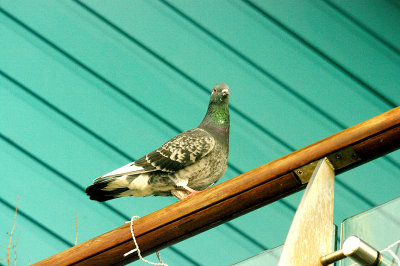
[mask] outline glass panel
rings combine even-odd
[[[283,244],[276,247],[262,252],[256,255],[244,260],[233,265],[237,266],[257,266],[274,265],[278,265],[278,264],[283,247]],[[333,238],[333,242],[332,246],[334,247],[334,250],[336,250],[336,244],[338,241],[337,227],[338,226],[334,225]]]
[[[341,245],[343,245],[344,240],[351,235],[359,236],[358,237],[363,240],[374,248],[380,251],[386,248],[390,245],[400,240],[400,197],[399,197],[349,218],[345,219],[342,223],[342,228]],[[389,253],[383,253],[384,258],[390,258],[389,263],[387,261],[385,265],[392,265],[393,258],[391,257]],[[391,250],[398,256],[400,256],[400,245],[396,245]],[[344,259],[342,265],[346,266],[354,264],[354,261],[350,259]]]
[[[276,247],[262,252],[254,256],[244,260],[233,265],[238,266],[252,266],[277,265],[279,261],[280,255],[282,251],[283,247],[283,245],[281,245]]]

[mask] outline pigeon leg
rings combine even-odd
[[[183,186],[181,186],[191,194],[187,195],[190,196],[200,193],[202,191],[197,191],[185,185]]]
[[[182,200],[186,198],[190,197],[197,194],[201,192],[202,191],[198,191],[191,188],[185,185],[183,186],[182,187],[188,192],[190,193],[186,195],[183,195],[177,191],[173,191],[172,194],[177,198],[180,200]]]
[[[177,199],[181,200],[185,199],[188,195],[183,195],[178,192],[180,191],[172,191],[172,193]]]

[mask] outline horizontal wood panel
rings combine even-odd
[[[82,2],[112,24],[107,23],[75,1],[17,1],[3,1],[0,7],[1,48],[0,53],[0,133],[49,166],[51,170],[1,138],[2,161],[7,161],[1,195],[12,204],[19,193],[21,197],[21,210],[63,237],[72,241],[74,233],[73,209],[77,210],[81,242],[121,224],[133,214],[144,216],[176,201],[169,198],[127,198],[109,202],[108,207],[87,200],[85,194],[53,171],[61,173],[81,187],[89,185],[92,179],[129,161],[127,157],[138,158],[164,142],[180,131],[196,126],[203,116],[211,87],[218,82],[226,82],[232,91],[230,164],[234,167],[228,170],[222,181],[259,166],[339,131],[342,127],[353,125],[389,109],[388,105],[330,62],[257,11],[247,1],[204,1],[189,4],[185,1],[170,1],[178,12],[164,2],[130,1],[88,1]],[[322,1],[314,4],[294,5],[284,2],[270,6],[269,2],[258,3],[264,9],[319,49],[372,85],[381,94],[398,104],[398,56],[339,12]],[[231,221],[229,225],[218,227],[176,245],[179,250],[167,249],[163,252],[171,264],[230,264],[283,242],[300,195],[294,195]],[[340,176],[335,194],[335,206],[347,206],[335,209],[335,223],[400,194],[397,188],[400,154],[396,152],[385,158],[379,159]],[[397,10],[387,3],[362,6],[340,2],[339,6],[396,46],[397,27],[385,27],[396,20]],[[19,264],[27,264],[55,253],[54,249],[42,249],[34,259],[28,249],[20,249]],[[60,251],[59,240],[44,232],[43,237]],[[377,175],[381,177],[382,187],[378,194],[372,185]],[[38,234],[25,234],[24,243],[34,243]],[[218,249],[223,244],[230,253]],[[363,183],[359,184],[359,176],[364,176]],[[12,212],[7,221],[12,221]]]

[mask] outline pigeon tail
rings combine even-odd
[[[130,189],[127,187],[123,187],[110,189],[108,188],[111,182],[115,181],[115,178],[101,182],[98,182],[86,188],[86,194],[91,197],[90,198],[91,200],[95,200],[101,202],[107,201],[113,199],[120,197],[120,194]]]

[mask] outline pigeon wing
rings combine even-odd
[[[145,169],[154,169],[166,172],[175,172],[195,163],[208,154],[215,148],[215,139],[206,131],[200,128],[196,128],[182,133],[167,142],[159,148],[136,161],[135,162],[135,166],[142,167]]]
[[[94,183],[100,183],[106,181],[111,178],[118,177],[126,175],[130,175],[144,173],[158,170],[153,167],[147,167],[147,168],[140,166],[135,165],[135,162],[132,162],[130,163],[101,176],[94,179]]]
[[[156,171],[175,172],[194,163],[208,154],[212,151],[215,145],[215,139],[206,131],[200,128],[196,128],[184,132],[173,138],[156,150],[137,160],[110,172],[95,179],[93,183],[100,183],[106,181],[111,178],[119,177],[125,175],[131,175]]]

